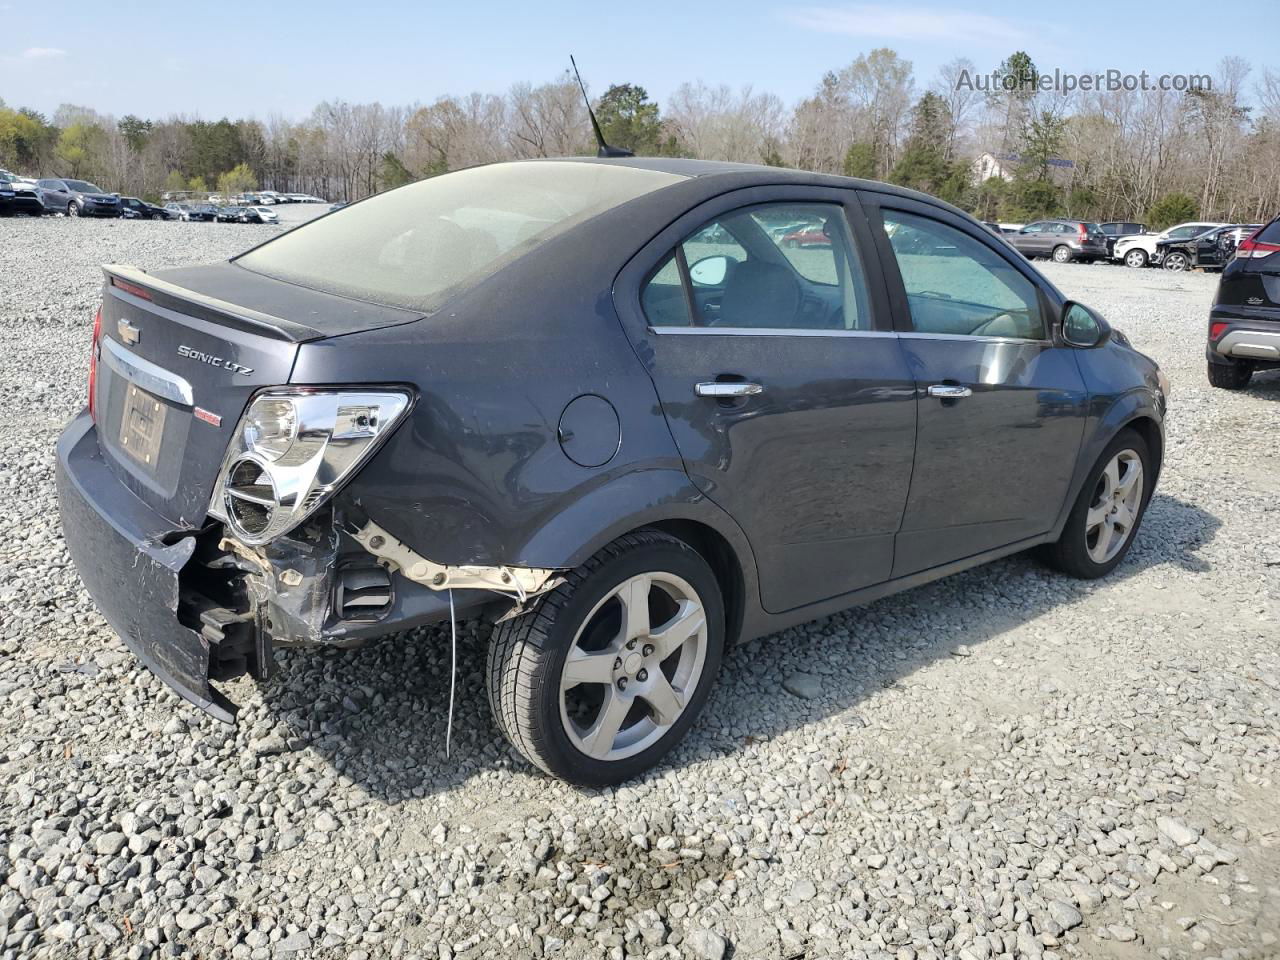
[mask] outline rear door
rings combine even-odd
[[[851,190],[779,186],[753,188],[723,195],[684,215],[639,253],[619,277],[615,302],[650,372],[685,467],[694,483],[742,527],[756,556],[763,606],[772,613],[810,604],[888,579],[892,571],[893,543],[905,505],[914,454],[915,389],[895,332],[866,223]],[[787,224],[807,223],[804,246],[783,245]]]
[[[896,541],[893,575],[897,577],[1035,537],[1052,528],[1065,499],[1081,442],[1088,399],[1075,352],[1055,339],[1051,305],[1033,269],[990,241],[980,226],[941,208],[895,196],[866,192],[861,195],[878,242],[895,319],[915,382],[918,410],[915,465],[903,523]]]

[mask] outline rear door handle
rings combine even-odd
[[[955,384],[935,384],[928,386],[927,391],[929,396],[947,400],[967,398],[972,395],[972,390],[968,387]]]
[[[743,382],[700,382],[695,384],[694,391],[698,397],[733,398],[757,395],[763,393],[763,386],[757,383]]]

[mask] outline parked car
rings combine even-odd
[[[221,206],[216,209],[215,220],[219,222],[243,222],[242,210],[245,208],[235,206]]]
[[[276,195],[272,192],[268,191],[260,191],[257,195],[257,203],[260,205],[274,205],[279,202]]]
[[[164,208],[167,218],[177,220],[188,220],[191,207],[189,203],[175,202],[170,201],[164,204]]]
[[[16,215],[39,216],[46,212],[37,185],[34,181],[0,169],[0,216],[11,216]]]
[[[1206,231],[1225,224],[1212,222],[1187,222],[1176,225],[1156,234],[1149,233],[1118,238],[1113,245],[1112,257],[1122,261],[1127,267],[1138,268],[1160,263],[1156,255],[1159,242],[1170,240],[1188,240]]]
[[[781,246],[789,248],[829,247],[832,243],[831,239],[824,231],[824,223],[816,223],[803,226],[793,230],[781,236],[777,241]]]
[[[1096,223],[1072,220],[1044,220],[1031,223],[1005,237],[1011,245],[1029,259],[1048,256],[1060,264],[1075,260],[1093,261],[1107,257],[1107,250],[1105,237]]]
[[[82,216],[119,217],[121,210],[119,195],[107,193],[94,184],[82,180],[47,178],[38,181],[39,195],[46,211],[52,213],[64,213],[70,217]]]
[[[138,198],[121,196],[120,200],[121,206],[121,216],[127,219],[167,219],[167,212],[165,208],[148,203]]]
[[[1181,271],[1195,268],[1220,269],[1230,260],[1242,239],[1260,228],[1260,224],[1247,225],[1230,225],[1209,230],[1187,240],[1167,240],[1157,243],[1155,260],[1166,270]]]
[[[1239,391],[1247,386],[1256,370],[1280,369],[1280,216],[1241,242],[1223,269],[1210,313],[1207,349],[1208,379],[1212,386]]]
[[[258,206],[246,208],[257,216],[257,222],[271,224],[279,224],[279,215],[268,207]]]
[[[347,201],[339,201],[331,204],[329,208],[329,212],[333,212],[341,209],[349,205]]]
[[[218,214],[219,208],[211,204],[205,203],[198,203],[189,205],[185,219],[192,221],[201,221],[212,222],[216,220]]]
[[[1147,232],[1146,225],[1137,222],[1127,221],[1114,221],[1099,224],[1099,228],[1106,238],[1107,250],[1107,256],[1112,258],[1116,241],[1122,237],[1139,235]]]
[[[269,671],[275,645],[345,646],[433,621],[485,615],[495,622],[485,674],[497,726],[534,765],[577,783],[616,783],[649,768],[687,732],[706,702],[726,647],[1036,546],[1057,569],[1089,579],[1112,572],[1129,550],[1160,472],[1167,387],[1159,368],[1091,309],[1070,301],[1022,257],[957,208],[887,184],[759,166],[649,158],[498,163],[425,179],[306,223],[224,263],[153,271],[108,265],[92,348],[89,404],[58,441],[58,493],[66,545],[89,591],[124,642],[162,679],[208,713],[230,721],[236,708],[210,683]],[[822,223],[829,245],[802,253],[772,242],[764,226],[790,217]],[[730,246],[700,241],[709,226],[724,229]]]

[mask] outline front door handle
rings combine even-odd
[[[956,384],[936,384],[928,386],[927,391],[929,396],[945,400],[953,400],[967,398],[972,395],[972,390],[968,387]]]
[[[763,393],[763,386],[757,383],[743,382],[700,382],[695,384],[694,391],[697,396],[703,397],[726,398],[736,398],[757,395]]]

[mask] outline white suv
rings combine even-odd
[[[1156,257],[1158,243],[1167,240],[1183,240],[1192,238],[1206,231],[1226,224],[1215,222],[1189,222],[1173,226],[1158,234],[1148,233],[1123,237],[1116,241],[1113,250],[1113,258],[1121,261],[1127,266],[1137,268],[1144,267],[1158,261]]]

